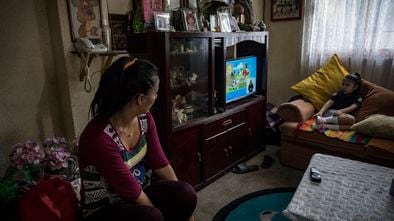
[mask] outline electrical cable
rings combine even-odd
[[[90,63],[92,58],[91,57],[91,52],[87,51],[89,52],[81,52],[80,55],[82,57],[82,61],[80,73],[81,79],[82,80],[84,81],[84,90],[89,93],[93,90],[94,91],[95,90],[93,85],[92,83],[92,79],[95,74],[100,73],[105,69],[108,68],[104,66],[104,69],[101,69],[96,71],[91,74],[90,73]]]

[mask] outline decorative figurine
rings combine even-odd
[[[207,32],[208,30],[208,22],[205,18],[204,15],[201,14],[200,17],[200,25],[201,23],[200,28],[201,26],[200,31],[203,32]]]
[[[194,110],[192,105],[188,104],[190,105],[185,105],[185,107],[184,111],[186,114],[190,114],[193,113]]]
[[[177,109],[182,109],[185,103],[185,99],[181,94],[180,96],[179,94],[175,96],[174,108]]]
[[[192,73],[192,76],[188,79],[190,79],[191,83],[195,83],[195,82],[198,77],[199,76],[195,73]]]
[[[178,123],[182,123],[187,121],[187,116],[184,112],[184,109],[175,109],[174,111],[176,118],[178,122]]]
[[[233,10],[232,15],[237,18],[239,27],[241,30],[250,31],[262,31],[262,24],[260,25],[256,24],[254,11],[253,10],[252,1],[250,0],[235,0],[234,4],[233,5]]]

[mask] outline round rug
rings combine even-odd
[[[268,221],[270,220],[275,221],[290,220],[282,214],[282,211],[287,208],[287,206],[291,200],[293,195],[295,191],[295,188],[276,188],[272,189],[263,190],[251,193],[234,200],[224,207],[217,213],[213,219],[213,221]]]

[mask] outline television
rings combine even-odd
[[[225,102],[228,103],[238,100],[251,95],[256,92],[256,79],[257,71],[256,56],[249,56],[247,57],[243,57],[232,59],[226,60],[225,67],[226,71],[225,78],[226,76],[225,95]]]

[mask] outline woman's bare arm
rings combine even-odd
[[[171,165],[170,165],[165,166],[165,167],[154,170],[154,173],[160,178],[164,180],[172,180],[177,181],[178,179]]]
[[[141,191],[140,195],[138,197],[135,202],[139,205],[142,205],[154,207],[152,203],[146,194],[142,191]]]

